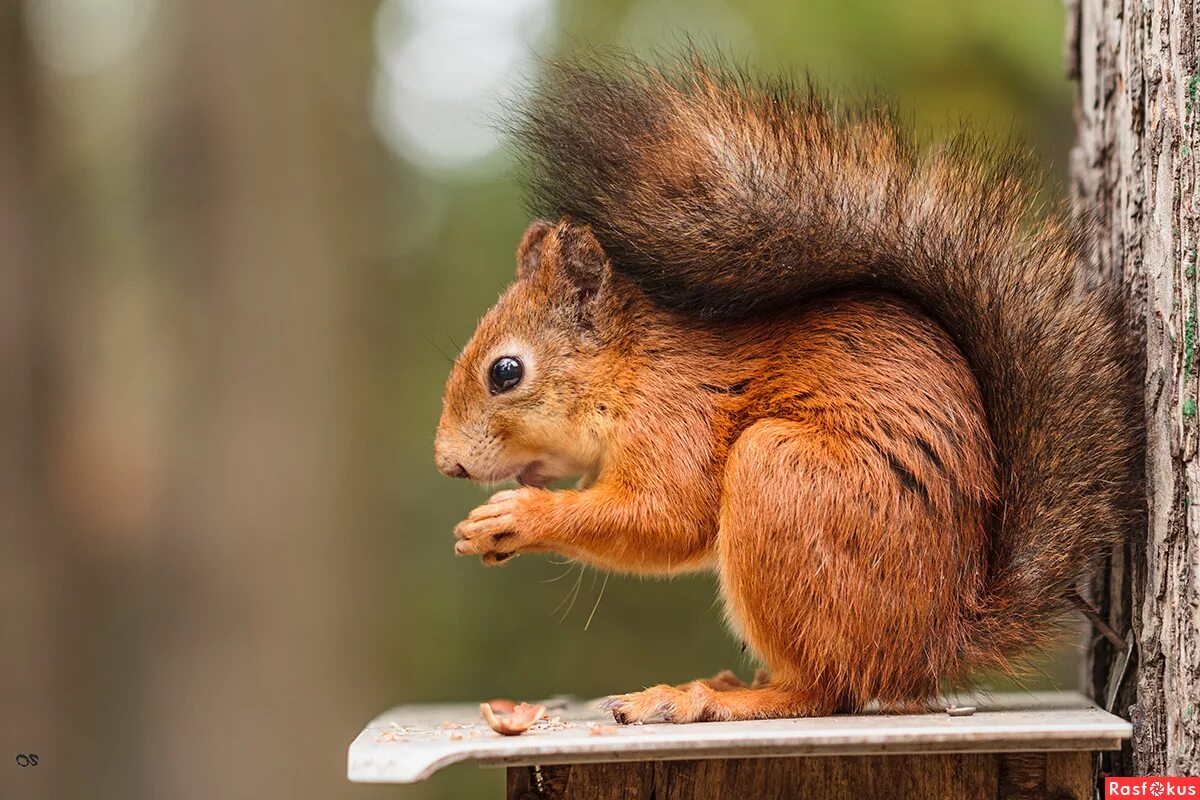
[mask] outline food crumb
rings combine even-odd
[[[604,725],[596,723],[589,728],[589,736],[597,736],[612,735],[616,733],[617,729],[613,726]]]
[[[517,704],[512,700],[500,698],[496,698],[485,702],[496,714],[512,714]]]
[[[508,714],[497,714],[491,703],[485,702],[480,705],[480,711],[481,715],[494,732],[504,735],[518,735],[524,733],[536,722],[545,716],[545,707],[541,705],[534,705],[523,702],[514,706],[513,711]]]

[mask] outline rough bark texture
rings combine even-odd
[[[1195,0],[1077,0],[1069,3],[1068,70],[1079,78],[1078,143],[1071,160],[1077,209],[1099,216],[1094,267],[1112,279],[1123,279],[1130,290],[1135,323],[1146,343],[1146,411],[1148,422],[1148,537],[1111,556],[1109,568],[1093,589],[1117,629],[1133,631],[1137,650],[1127,669],[1108,643],[1094,647],[1091,676],[1098,698],[1134,722],[1133,746],[1108,766],[1115,772],[1199,774],[1200,766],[1200,587],[1196,578],[1200,551],[1200,458],[1196,457],[1198,428],[1196,358],[1198,201],[1197,190],[1197,7]]]

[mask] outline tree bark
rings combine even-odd
[[[1128,663],[1101,639],[1093,649],[1090,678],[1098,699],[1134,722],[1132,746],[1108,766],[1115,773],[1200,774],[1200,586],[1197,579],[1200,548],[1200,460],[1197,456],[1198,388],[1196,369],[1198,200],[1196,180],[1197,116],[1197,5],[1195,0],[1074,0],[1069,3],[1068,71],[1079,79],[1078,143],[1072,155],[1073,191],[1077,211],[1098,217],[1092,267],[1109,279],[1122,280],[1129,290],[1135,326],[1145,342],[1145,410],[1148,432],[1147,472],[1148,510],[1146,538],[1112,555],[1093,588],[1098,601],[1116,629],[1133,631],[1134,651]]]

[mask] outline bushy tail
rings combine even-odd
[[[1083,283],[1077,268],[1082,232],[1060,213],[1040,214],[1035,192],[1023,178],[1025,159],[966,136],[926,153],[918,150],[884,110],[835,115],[811,87],[797,88],[783,82],[761,85],[692,56],[679,66],[550,64],[541,91],[522,114],[515,133],[526,154],[538,213],[590,223],[617,269],[633,277],[659,301],[700,315],[739,316],[783,305],[842,286],[869,285],[906,295],[918,302],[954,336],[978,378],[999,458],[1002,498],[994,523],[988,592],[977,622],[972,658],[1003,664],[1004,655],[1039,639],[1084,568],[1131,530],[1137,521],[1141,428],[1133,342],[1127,331],[1119,289]]]

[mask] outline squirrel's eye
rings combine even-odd
[[[492,393],[504,392],[515,388],[523,378],[523,365],[519,359],[509,356],[504,356],[495,360],[492,364],[489,371],[489,380]]]

